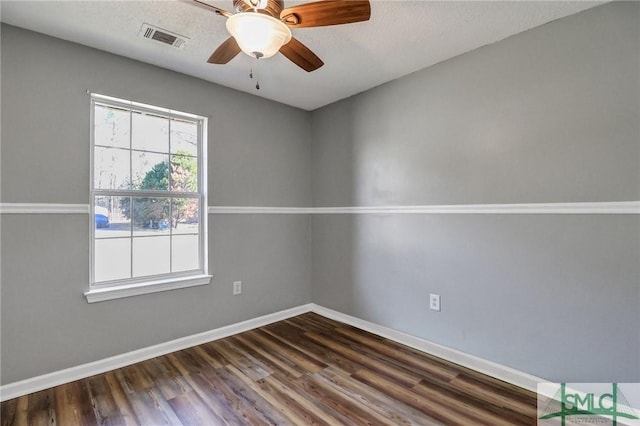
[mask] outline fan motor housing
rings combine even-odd
[[[284,7],[284,1],[280,0],[266,0],[266,6],[262,8],[257,9],[257,13],[261,13],[269,15],[277,19],[280,19],[280,14]],[[234,9],[236,13],[247,12],[252,12],[256,10],[252,3],[257,4],[264,3],[264,0],[234,0]]]

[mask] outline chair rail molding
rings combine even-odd
[[[207,208],[208,214],[218,215],[233,214],[362,214],[636,214],[640,214],[640,201],[614,201],[612,202],[581,202],[557,203],[482,204],[426,205],[386,206],[347,206],[325,207],[295,207],[273,206],[211,206]],[[86,204],[37,203],[0,203],[0,214],[90,214],[90,206]]]
[[[53,203],[0,203],[0,213],[3,214],[90,214],[90,206],[87,204],[75,204]]]

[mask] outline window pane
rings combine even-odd
[[[172,238],[172,272],[186,271],[199,269],[199,235],[179,235]]]
[[[169,127],[169,119],[139,112],[132,112],[132,148],[135,149],[160,152],[165,153],[169,153],[169,137],[168,133]]]
[[[100,282],[113,280],[131,278],[131,241],[128,237],[122,239],[96,239],[94,243],[95,244],[94,257],[94,273],[96,282]]]
[[[171,237],[167,236],[159,237],[147,237],[133,238],[133,277],[162,274],[170,272],[170,241]]]
[[[197,124],[192,122],[187,122],[176,120],[171,120],[171,142],[171,154],[183,154],[196,156],[198,154],[197,149],[197,142],[198,138],[197,131]]]
[[[130,197],[125,197],[106,196],[102,197],[95,197],[94,206],[95,234],[96,238],[128,237],[131,235],[131,223],[129,218],[130,206]]]
[[[130,116],[129,111],[100,105],[96,105],[94,113],[95,144],[99,145],[124,148],[129,148],[130,144]]]
[[[169,190],[169,159],[168,155],[137,151],[132,151],[132,165],[134,189],[149,190]]]
[[[128,189],[130,185],[130,161],[129,150],[111,148],[95,147],[94,152],[94,185],[96,189]]]
[[[94,283],[116,285],[141,282],[145,279],[170,278],[174,272],[184,275],[202,270],[207,261],[203,257],[203,222],[206,218],[206,207],[201,201],[200,173],[203,120],[151,107],[141,107],[137,112],[135,104],[126,101],[114,103],[96,96],[92,98],[93,181],[91,191],[94,212],[92,252]]]
[[[171,191],[192,192],[196,192],[198,189],[198,172],[197,157],[183,156],[173,155],[171,158]]]
[[[171,225],[170,218],[170,202],[168,198],[157,198],[133,197],[133,232],[135,236],[146,235],[152,236],[169,234]]]
[[[174,198],[172,211],[173,217],[173,227],[172,234],[197,234],[199,231],[199,199],[193,198]]]

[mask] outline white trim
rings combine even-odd
[[[384,206],[337,207],[275,207],[253,206],[209,206],[207,210],[209,214],[640,214],[640,201],[621,201],[617,202],[586,202],[564,203],[532,203],[510,204],[470,204],[448,205]],[[0,214],[29,214],[34,213],[61,214],[65,213],[74,214],[90,214],[90,206],[83,204],[13,203],[0,203]]]
[[[536,393],[537,384],[549,381],[503,365],[413,336],[315,304],[311,303],[204,332],[92,362],[8,384],[0,387],[0,402],[52,387],[78,380],[180,350],[223,338],[309,312],[314,312],[320,315],[342,322],[427,353],[526,389]]]
[[[640,201],[625,201],[621,202],[586,202],[564,203],[532,203],[510,204],[476,204],[442,205],[392,206],[332,207],[320,207],[311,209],[313,214],[640,214]]]
[[[101,196],[129,197],[130,202],[134,202],[132,197],[164,197],[168,199],[183,198],[198,200],[200,212],[204,211],[207,201],[206,147],[206,129],[208,125],[208,118],[178,111],[98,94],[90,93],[90,128],[94,130],[96,106],[124,109],[129,117],[129,131],[127,152],[129,157],[129,179],[133,178],[133,164],[131,159],[134,152],[131,138],[134,120],[133,113],[151,113],[167,120],[169,135],[171,132],[173,120],[185,120],[197,126],[197,137],[196,157],[197,163],[197,191],[191,192],[165,190],[159,191],[144,190],[104,189],[96,188],[94,184],[96,171],[94,161],[96,148],[101,145],[97,143],[95,131],[90,132],[91,149],[90,156],[90,200],[89,213],[93,218],[95,211],[94,198]],[[128,237],[131,249],[129,277],[114,281],[106,285],[96,277],[96,242],[95,225],[90,220],[89,233],[89,243],[90,251],[89,274],[90,289],[85,295],[89,303],[156,292],[207,284],[211,278],[208,274],[207,214],[201,214],[198,224],[198,266],[195,271],[185,277],[184,273],[169,272],[158,278],[152,276],[134,277],[135,262],[133,246],[135,241],[135,229],[131,226]],[[172,263],[175,232],[171,231],[168,235],[170,239],[169,265]],[[164,155],[172,155],[172,139],[169,138],[167,152],[160,152]],[[170,202],[171,212],[175,207]]]
[[[52,387],[116,369],[139,362],[198,345],[223,338],[305,313],[311,311],[310,304],[300,306],[222,327],[212,330],[177,339],[107,358],[39,376],[0,386],[0,401],[4,401]]]
[[[309,214],[313,213],[314,208],[298,207],[273,207],[251,206],[208,206],[208,214]]]
[[[192,120],[202,119],[207,117],[200,115],[171,109],[143,103],[119,98],[109,96],[91,92],[87,89],[87,94],[89,94],[92,101],[96,101],[99,103],[122,107],[129,109],[134,109],[158,114],[169,115],[173,118],[184,118]]]
[[[0,203],[0,213],[3,214],[90,214],[90,208],[88,204],[66,204],[44,203]]]
[[[442,358],[447,361],[469,368],[492,377],[515,385],[536,393],[537,384],[549,381],[521,371],[469,354],[441,345],[389,328],[311,303],[311,310],[318,314],[361,329],[432,355]]]
[[[84,293],[88,303],[92,303],[121,298],[153,293],[210,284],[212,275],[196,275],[198,276],[177,277],[156,281],[150,281],[141,283],[120,285],[112,287],[96,287]]]
[[[208,210],[209,214],[640,214],[640,201],[624,201],[620,202],[586,202],[564,203],[531,203],[509,204],[475,204],[441,205],[387,206],[333,207],[267,207],[245,206],[210,206]]]

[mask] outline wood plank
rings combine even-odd
[[[223,424],[224,420],[213,412],[207,405],[198,395],[195,391],[190,391],[179,395],[167,401],[183,425],[216,425]]]
[[[16,398],[16,403],[15,422],[14,424],[20,426],[27,426],[28,424],[29,397],[28,395]],[[1,415],[4,416],[4,408],[0,412]],[[2,406],[4,406],[5,402]]]
[[[210,347],[210,344],[206,344],[200,345],[193,348],[193,349],[204,362],[209,366],[215,369],[220,368],[227,364],[226,360],[214,349]]]
[[[358,424],[365,424],[394,426],[397,424],[363,404],[357,399],[351,398],[348,393],[343,392],[330,381],[322,379],[321,373],[316,374],[305,376],[298,380],[303,382],[308,390],[315,398],[332,407],[338,412]]]
[[[330,395],[323,393],[320,387],[315,384],[308,375],[294,381],[298,387],[298,393],[302,395],[306,398],[314,401],[325,411],[330,413],[339,420],[336,424],[347,425],[360,425],[365,424],[369,425],[376,424],[363,417],[361,413],[351,412],[348,407],[343,407],[338,400]]]
[[[139,422],[143,425],[177,425],[181,424],[179,419],[157,389],[151,388],[146,390],[128,394],[128,399]]]
[[[287,379],[274,375],[264,379],[268,384],[275,386],[286,392],[291,392],[292,396],[302,403],[316,415],[331,425],[349,425],[356,424],[348,418],[344,416],[322,400],[315,398],[313,394],[309,392],[307,387],[304,382],[304,376],[299,379]]]
[[[367,348],[371,349],[380,355],[394,359],[399,363],[412,371],[439,377],[446,380],[450,380],[458,375],[460,370],[455,368],[451,365],[441,364],[439,359],[429,358],[422,353],[416,354],[404,351],[400,349],[397,343],[392,345],[388,341],[376,339],[367,334],[354,332],[354,331],[341,328],[337,328],[336,333],[342,335]]]
[[[54,390],[56,397],[56,419],[58,424],[63,425],[86,424],[90,425],[97,422],[93,410],[86,388],[85,382],[81,380],[57,386]]]
[[[114,371],[117,378],[124,392],[128,394],[133,394],[139,392],[143,392],[147,389],[151,388],[154,384],[152,380],[144,370],[139,363],[134,365],[118,369]]]
[[[314,373],[322,369],[327,367],[327,364],[315,357],[310,355],[279,339],[273,339],[265,332],[258,330],[251,334],[259,344],[274,352],[284,354],[295,366],[299,368],[305,373]]]
[[[261,363],[254,357],[233,345],[230,340],[225,339],[224,341],[218,341],[212,346],[232,365],[239,369],[253,380],[258,380],[267,376],[273,372],[269,367]]]
[[[264,362],[272,365],[273,369],[279,371],[284,374],[297,378],[305,374],[305,370],[299,367],[287,356],[288,352],[270,350],[262,345],[253,337],[251,333],[242,333],[242,334],[235,336],[234,343],[243,350],[249,352],[255,357],[259,358]]]
[[[302,315],[232,336],[26,396],[3,402],[0,406],[1,425],[148,425],[174,424],[239,425],[253,424],[296,425],[437,425],[503,425],[512,424],[533,425],[536,421],[536,394],[386,339],[313,313]]]
[[[221,382],[219,388],[223,391],[225,399],[237,416],[241,418],[244,424],[269,424],[274,425],[287,423],[285,419],[263,399],[254,391],[245,387],[230,373],[225,369],[221,369],[214,371],[208,371],[202,374],[212,377]]]
[[[497,413],[487,409],[487,405],[478,404],[472,399],[464,397],[449,391],[441,386],[434,385],[424,382],[422,382],[412,388],[413,392],[427,400],[438,401],[452,411],[460,413],[475,419],[475,423],[480,424],[490,424],[494,426],[509,426],[515,424],[510,420],[504,420],[505,413]],[[516,416],[510,416],[513,420]]]
[[[199,357],[195,351],[188,349],[184,350],[181,350],[167,355],[168,360],[170,360],[171,365],[183,375],[196,374],[201,372],[203,368],[207,368],[205,362]]]
[[[214,375],[209,374],[205,377],[203,374],[189,375],[186,379],[194,390],[215,415],[222,420],[221,424],[233,425],[242,424],[243,418],[237,415],[232,408],[232,400],[228,400],[224,397],[227,395],[228,389],[226,385]]]
[[[281,413],[287,420],[293,424],[325,424],[325,422],[303,407],[294,400],[279,392],[275,391],[273,387],[270,387],[264,379],[259,380],[255,382],[245,375],[240,371],[232,366],[226,369],[234,375],[248,387],[254,391]]]
[[[99,424],[104,425],[108,425],[119,426],[124,424],[125,422],[111,393],[109,385],[104,375],[97,375],[86,380],[88,393],[93,409],[94,415]]]
[[[56,426],[55,405],[54,393],[53,389],[48,389],[41,391],[29,395],[29,399],[28,424],[31,426],[45,426],[49,425]]]
[[[411,390],[397,383],[368,370],[362,370],[355,373],[353,377],[367,385],[379,390],[383,391],[392,397],[423,412],[435,420],[443,422],[448,425],[454,425],[465,426],[478,424],[477,420],[472,416],[457,412],[440,402],[425,398]]]
[[[333,335],[335,330],[336,326],[335,324],[329,321],[324,322],[322,321],[318,321],[316,316],[312,313],[308,313],[302,315],[285,320],[285,323],[293,325],[307,332],[313,332],[329,336]]]
[[[157,387],[165,399],[169,400],[192,390],[178,369],[169,361],[168,357],[161,357],[142,362],[141,366],[153,381],[155,387]]]
[[[110,372],[107,372],[104,376],[111,394],[123,420],[122,424],[127,426],[132,425],[139,425],[139,423],[131,405],[114,371]],[[73,424],[71,423],[67,423],[61,422],[61,424]]]
[[[317,343],[322,345],[333,352],[338,353],[364,366],[369,369],[374,371],[378,374],[383,375],[402,385],[410,387],[420,382],[421,377],[376,358],[355,349],[348,347],[342,343],[309,331],[306,335]]]
[[[443,396],[447,396],[458,401],[465,401],[476,406],[485,411],[492,412],[502,418],[509,418],[517,424],[526,424],[537,415],[536,404],[523,405],[518,402],[517,398],[511,398],[504,396],[500,396],[493,394],[489,387],[476,388],[474,392],[468,392],[460,388],[455,380],[448,382],[439,380],[436,378],[425,378],[413,389],[417,389],[425,386],[434,390]]]
[[[448,366],[444,367],[434,363],[433,361],[418,355],[410,355],[397,350],[389,349],[388,345],[382,340],[373,338],[371,334],[362,332],[357,336],[353,331],[343,334],[346,330],[336,327],[330,339],[336,343],[341,344],[363,355],[367,358],[381,362],[391,370],[397,370],[398,374],[403,373],[408,377],[413,377],[414,382],[409,384],[411,386],[417,383],[424,378],[431,378],[435,377],[441,380],[447,381],[457,376],[458,372],[455,368]]]
[[[292,420],[294,424],[315,425],[330,425],[337,424],[337,419],[333,417],[327,412],[312,402],[305,398],[301,398],[300,394],[293,389],[288,384],[288,380],[279,380],[275,375],[256,382],[265,395],[265,399],[269,398],[274,401],[274,406]]]
[[[438,425],[441,424],[433,419],[429,418],[419,411],[410,406],[390,397],[383,392],[365,385],[361,382],[346,375],[341,371],[331,367],[326,369],[318,375],[318,378],[330,382],[338,389],[355,400],[359,400],[363,404],[370,409],[374,410],[397,425]]]
[[[322,360],[328,365],[332,365],[348,373],[353,373],[365,367],[364,366],[330,350],[323,346],[317,344],[307,337],[301,329],[298,333],[290,330],[286,331],[275,327],[265,328],[261,329],[272,338],[280,340],[304,353],[309,356]]]
[[[7,426],[17,424],[17,416],[18,402],[19,398],[14,398],[3,403],[0,412],[1,416],[0,421],[0,426]],[[23,410],[26,418],[27,410]]]
[[[480,380],[461,374],[450,382],[452,387],[466,394],[472,395],[491,404],[506,408],[523,414],[535,418],[537,411],[537,400],[534,394],[521,389],[517,392],[505,389],[496,384],[492,384],[490,381]]]

